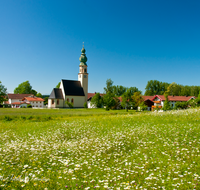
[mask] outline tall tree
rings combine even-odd
[[[33,89],[32,88],[32,87],[29,82],[30,81],[26,81],[18,85],[18,87],[14,89],[14,93],[17,94],[32,94],[36,95],[37,93],[38,92]]]
[[[7,91],[7,87],[6,89],[5,87],[0,80],[0,104],[7,99],[5,98]]]
[[[122,108],[123,106],[126,110],[127,112],[128,110],[129,109],[132,104],[133,106],[133,100],[132,95],[130,90],[127,90],[122,96],[122,104],[121,102]]]
[[[57,88],[59,88],[60,87],[60,83],[62,82],[59,82],[56,87]]]
[[[114,105],[115,107],[115,103],[114,96],[109,90],[103,97],[103,102],[106,107],[106,110],[110,110]]]
[[[137,93],[136,91],[132,97],[134,104],[133,104],[135,109],[137,109],[140,104],[144,101],[140,92],[138,91]]]
[[[103,104],[103,99],[100,95],[100,93],[96,93],[92,98],[91,101],[91,105],[93,105],[97,108],[101,108]]]
[[[146,90],[145,93],[146,96],[152,96],[157,94],[162,95],[163,95],[165,91],[166,91],[168,86],[169,86],[169,84],[164,82],[165,83],[155,80],[152,80],[148,81],[148,82],[145,89]]]
[[[104,90],[107,95],[108,92],[113,93],[113,81],[111,79],[107,79],[106,83],[106,87],[104,87]]]
[[[43,98],[42,94],[41,93],[37,93],[36,96],[42,98]]]

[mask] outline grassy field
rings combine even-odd
[[[117,111],[107,111],[99,109],[44,110],[22,109],[0,109],[0,189],[92,189],[200,189],[200,109],[192,109],[181,111],[174,111],[159,113],[146,112],[146,113],[132,111],[127,113],[123,110]]]

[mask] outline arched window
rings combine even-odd
[[[54,104],[54,99],[52,99],[52,104]]]
[[[57,99],[57,105],[59,105],[59,99]]]
[[[67,102],[69,102],[69,98],[67,98]]]
[[[87,69],[85,69],[85,74],[87,71]]]
[[[73,105],[74,103],[74,99],[72,97],[71,102]]]

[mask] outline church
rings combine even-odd
[[[86,53],[85,55],[86,50],[84,48],[84,44],[83,47],[81,51],[82,52],[80,57],[79,60],[80,61],[79,68],[78,79],[77,81],[73,80],[66,80],[62,79],[60,83],[60,87],[58,88],[54,88],[51,93],[48,100],[48,108],[67,108],[69,107],[67,103],[66,102],[72,103],[74,108],[82,108],[84,107],[84,103],[87,102],[88,92],[88,82],[87,63],[86,65],[87,60]]]

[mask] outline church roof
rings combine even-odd
[[[58,88],[54,88],[51,93],[49,97],[49,99],[65,99],[63,97],[62,90]]]
[[[62,80],[63,85],[64,89],[65,95],[78,96],[85,96],[84,91],[81,85],[80,81],[68,80]]]

